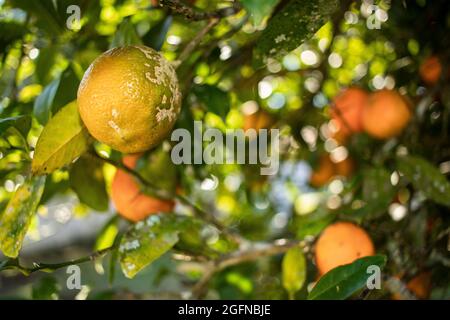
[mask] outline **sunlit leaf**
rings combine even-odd
[[[102,250],[111,247],[114,243],[119,230],[118,225],[119,220],[118,217],[120,216],[115,215],[113,218],[109,219],[102,229],[100,231],[97,237],[95,245],[95,250]]]
[[[268,0],[264,1],[258,0],[241,0],[242,4],[247,11],[249,12],[252,19],[255,25],[260,25],[263,19],[270,14],[275,6],[279,1],[280,0]]]
[[[121,240],[119,249],[120,255],[120,261],[122,270],[126,277],[132,278],[141,270],[157,259],[173,247],[177,243],[180,225],[179,221],[175,215],[164,213],[157,215],[152,215],[148,218],[135,224],[131,230],[125,234]]]
[[[342,300],[347,298],[359,290],[366,286],[368,278],[373,274],[367,270],[369,266],[378,266],[381,270],[386,263],[386,257],[382,255],[376,255],[361,258],[350,264],[340,266],[331,270],[321,277],[308,296],[308,300]]]
[[[409,181],[413,184],[416,189],[421,191],[426,197],[442,205],[450,206],[450,183],[433,164],[422,158],[417,156],[402,156],[397,159],[398,168],[400,172],[404,174]]]
[[[45,181],[45,176],[41,176],[39,177],[32,177],[19,187],[8,203],[4,211],[0,215],[0,249],[5,256],[16,258],[22,246],[22,242],[24,238],[43,192]]]
[[[313,36],[328,20],[337,7],[338,2],[335,0],[292,0],[287,4],[274,16],[270,19],[267,27],[261,34],[254,53],[255,62],[257,66],[267,63],[268,58],[278,58],[285,55]]]
[[[300,247],[293,247],[288,250],[284,256],[282,263],[282,280],[283,286],[288,292],[291,298],[298,291],[302,288],[306,279],[306,260],[302,250]]]
[[[52,172],[57,169],[69,164],[88,149],[90,142],[90,137],[79,116],[76,102],[72,102],[66,106],[52,118],[44,128],[40,136],[36,146],[32,163],[32,172],[35,174],[47,174]]]

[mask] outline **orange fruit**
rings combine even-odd
[[[373,255],[375,252],[374,246],[371,239],[365,230],[349,222],[337,222],[327,227],[322,233],[315,246],[315,259],[320,275],[322,275],[339,266],[351,263],[361,257]]]
[[[422,63],[420,67],[419,72],[421,78],[426,84],[431,85],[437,83],[441,75],[442,71],[442,66],[440,62],[438,57],[434,56],[430,56]]]
[[[339,162],[335,163],[335,169],[336,175],[347,177],[351,176],[351,175],[354,171],[354,169],[355,165],[353,160],[349,157],[348,157],[343,160]]]
[[[365,131],[372,136],[379,139],[387,139],[398,135],[407,125],[411,118],[411,112],[407,102],[400,94],[393,90],[384,89],[371,94],[363,111],[362,123]]]
[[[260,109],[260,110],[250,114],[245,114],[244,119],[243,130],[246,131],[249,129],[254,129],[257,131],[261,129],[269,129],[272,125],[274,121],[270,114],[265,111]]]
[[[323,154],[319,159],[319,163],[317,169],[313,171],[313,172],[310,178],[310,184],[315,187],[320,187],[328,183],[335,174],[335,165],[331,160],[328,154]]]
[[[181,96],[175,71],[168,61],[160,54],[153,49],[143,46],[126,46],[109,50],[98,57],[89,67],[85,73],[78,89],[77,99],[80,116],[91,135],[98,140],[123,153],[136,153],[145,151],[159,144],[170,132],[179,114],[181,103]]]
[[[334,98],[331,111],[332,118],[337,121],[339,128],[344,132],[341,134],[348,134],[354,132],[359,132],[363,130],[362,123],[362,116],[363,110],[369,96],[368,92],[356,87],[350,87],[342,92]]]
[[[326,184],[331,181],[333,177],[338,176],[349,177],[353,173],[355,165],[352,159],[348,157],[341,161],[336,163],[331,160],[329,154],[323,154],[319,159],[319,163],[316,170],[314,170],[310,178],[310,184],[315,187],[320,187]]]
[[[415,294],[417,298],[422,299],[428,299],[431,289],[431,273],[429,272],[422,272],[410,280],[407,284],[408,289]]]
[[[133,176],[122,170],[117,170],[112,182],[111,193],[111,197],[114,204],[120,215],[131,221],[136,222],[146,218],[147,216],[161,212],[169,212],[173,210],[174,206],[174,202],[169,200],[163,200],[152,197],[143,193],[139,184]],[[129,168],[134,169],[140,156],[139,154],[125,156],[123,159],[123,163]]]

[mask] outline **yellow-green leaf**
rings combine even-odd
[[[85,152],[88,148],[91,141],[90,137],[79,116],[76,101],[70,103],[63,108],[51,119],[44,128],[38,140],[35,151],[32,163],[32,172],[37,175],[50,173],[68,164]]]
[[[130,231],[126,233],[121,240],[119,249],[120,255],[120,261],[122,270],[126,277],[132,278],[141,270],[157,259],[173,247],[179,240],[178,234],[180,226],[180,222],[175,215],[164,213],[157,215],[153,215],[143,221],[136,223]]]
[[[45,176],[38,177],[33,177],[29,179],[17,189],[15,193],[10,200],[2,214],[0,214],[0,249],[4,255],[13,258],[17,257],[22,245],[22,243],[38,204],[42,195],[45,183]]]
[[[288,292],[291,297],[298,291],[302,288],[306,279],[306,260],[304,256],[303,251],[298,247],[293,247],[288,250],[285,255],[282,262],[282,282],[283,286]]]

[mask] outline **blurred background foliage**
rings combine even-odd
[[[449,205],[450,141],[449,137],[450,87],[446,71],[435,85],[428,85],[419,77],[421,63],[431,55],[438,56],[445,71],[450,67],[450,13],[448,0],[381,1],[341,1],[334,15],[310,38],[285,54],[267,59],[263,65],[255,57],[255,50],[272,17],[287,5],[285,0],[241,0],[244,9],[218,21],[176,71],[184,94],[182,114],[175,126],[192,130],[192,120],[201,120],[205,126],[224,130],[244,127],[250,113],[261,112],[269,119],[262,127],[270,125],[281,129],[281,164],[277,175],[261,176],[257,165],[187,165],[176,166],[183,192],[231,230],[252,241],[270,241],[280,238],[296,239],[309,246],[323,229],[335,220],[349,220],[361,224],[373,238],[377,252],[387,256],[386,274],[407,281],[424,272],[431,275],[431,298],[450,299],[449,274]],[[55,113],[75,98],[82,74],[96,57],[110,48],[130,44],[144,44],[161,51],[168,60],[176,61],[183,50],[205,26],[205,21],[193,21],[158,5],[158,1],[138,0],[59,0],[55,1],[1,0],[0,5],[0,206],[2,210],[28,174],[33,150],[42,128]],[[68,260],[111,245],[126,223],[117,217],[108,196],[115,167],[83,157],[73,165],[56,171],[47,177],[43,194],[27,235],[21,257],[23,262]],[[205,266],[195,261],[174,261],[168,253],[130,280],[122,275],[115,260],[106,258],[82,265],[82,290],[68,290],[65,286],[66,273],[63,268],[49,275],[37,273],[25,278],[14,269],[0,273],[0,298],[46,299],[69,298],[86,299],[178,297],[180,292],[187,292],[203,273]],[[333,98],[343,89],[353,84],[370,91],[395,88],[408,97],[414,108],[414,117],[402,134],[390,140],[376,140],[364,133],[354,134],[343,146],[334,139],[329,109]],[[230,299],[241,298],[266,299],[305,298],[312,282],[317,281],[312,251],[307,251],[302,273],[293,275],[307,284],[297,286],[289,280],[289,260],[303,260],[292,251],[282,264],[282,256],[261,259],[221,270],[212,279],[207,297]],[[174,250],[214,257],[233,249],[233,242],[217,236],[217,229],[205,230],[193,223]],[[314,187],[308,182],[325,152],[338,159],[352,158],[352,175],[335,177],[323,185]],[[206,12],[229,6],[233,2],[217,0],[190,0],[183,2]],[[81,10],[81,21],[67,27],[69,5],[77,5]],[[119,160],[121,156],[107,146],[96,143],[96,151]],[[371,294],[370,298],[390,298],[390,291],[380,290]],[[374,13],[380,29],[368,29],[368,21]],[[281,32],[291,29],[289,18],[280,23]],[[184,212],[189,209],[178,203],[176,211]],[[402,162],[398,156],[413,155]],[[376,13],[370,10],[372,4],[378,5]]]

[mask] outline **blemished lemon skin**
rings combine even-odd
[[[375,253],[374,246],[371,239],[365,230],[349,222],[338,222],[329,226],[323,231],[316,244],[315,249],[315,260],[320,276],[339,266],[351,263],[359,258],[372,255]]]
[[[175,70],[165,58],[158,52],[148,47],[139,45],[114,48],[100,55],[89,67],[85,73],[78,89],[77,99],[80,116],[91,135],[98,140],[123,153],[136,153],[145,151],[159,144],[171,131],[180,111],[181,105],[181,95]]]

